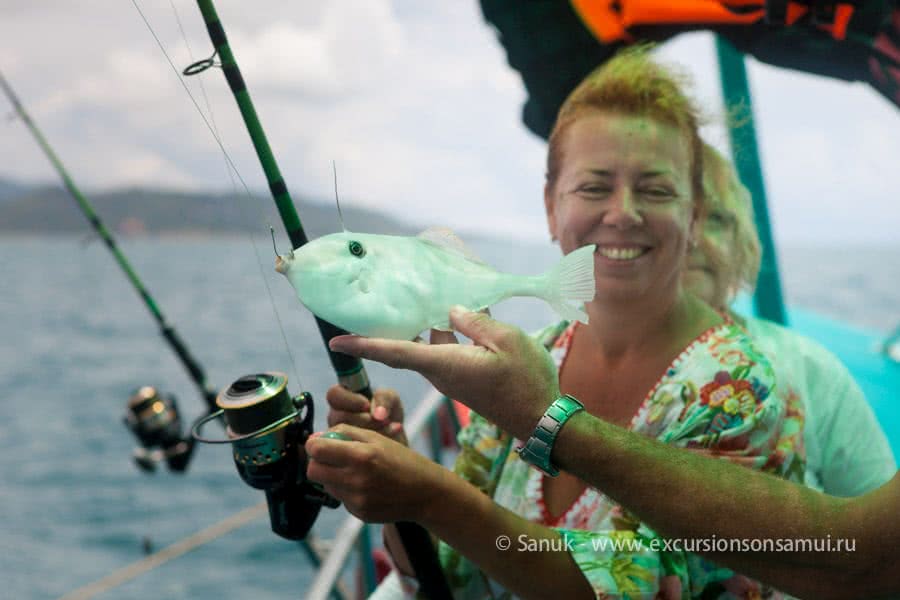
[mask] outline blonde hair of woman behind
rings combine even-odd
[[[761,255],[761,246],[755,223],[751,193],[741,182],[732,163],[717,150],[704,142],[703,151],[704,176],[703,180],[704,188],[703,200],[706,206],[703,212],[707,218],[717,211],[726,211],[734,220],[734,243],[729,257],[724,257],[707,243],[703,248],[708,255],[708,259],[717,263],[721,267],[715,270],[724,278],[715,288],[724,291],[725,297],[717,299],[717,306],[723,308],[727,306],[738,292],[742,290],[752,292],[755,287],[760,267]]]

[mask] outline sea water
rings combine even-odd
[[[56,598],[144,557],[146,544],[156,551],[262,500],[263,495],[240,482],[227,447],[199,446],[187,473],[175,476],[162,467],[154,474],[140,473],[129,458],[135,441],[122,422],[126,400],[137,385],[153,385],[177,395],[182,413],[190,420],[203,412],[203,401],[159,333],[158,327],[102,243],[88,238],[0,238],[0,545],[0,598]],[[324,428],[324,391],[335,380],[313,321],[282,277],[273,272],[274,256],[268,240],[261,234],[254,245],[249,238],[145,239],[123,241],[122,249],[163,312],[206,371],[209,382],[221,387],[246,374],[269,370],[286,371],[292,393],[308,389],[317,400],[317,428]],[[314,575],[297,545],[273,535],[264,516],[108,592],[103,598],[301,598]],[[900,248],[782,250],[780,258],[788,301],[887,335],[900,321]],[[560,255],[554,246],[483,240],[471,245],[489,264],[514,273],[533,274],[553,265]],[[529,330],[556,319],[542,301],[518,298],[496,306],[494,316]],[[367,362],[373,384],[397,388],[410,408],[429,388],[418,375]],[[324,508],[314,531],[327,538],[347,513]]]

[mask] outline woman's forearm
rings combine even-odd
[[[563,539],[555,530],[524,519],[500,506],[472,485],[450,472],[445,476],[435,490],[434,499],[419,518],[421,524],[476,565],[489,576],[521,598],[595,598],[592,589],[565,546]]]
[[[897,549],[900,536],[897,507],[900,503],[900,476],[882,488],[862,498],[850,500],[831,497],[778,478],[683,450],[676,450],[657,441],[629,432],[581,412],[566,425],[557,440],[553,455],[556,464],[602,490],[666,537],[695,545],[701,554],[789,592],[826,598],[828,593],[846,594],[848,581],[854,581],[854,594],[878,594],[892,584],[883,569],[897,574],[898,558],[885,544]],[[773,551],[752,551],[766,545],[781,548]],[[736,551],[717,552],[729,542]],[[839,540],[844,551],[836,551]],[[860,589],[863,579],[868,588]],[[871,573],[877,564],[879,573]]]

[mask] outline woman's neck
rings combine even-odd
[[[659,298],[646,298],[642,301],[606,302],[597,298],[586,306],[590,322],[585,328],[590,334],[592,345],[608,359],[613,360],[635,352],[665,352],[671,350],[671,346],[681,347],[706,329],[722,321],[721,316],[694,296],[678,289],[667,302],[660,302]]]

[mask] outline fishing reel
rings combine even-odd
[[[187,468],[194,446],[194,441],[190,438],[185,439],[182,434],[182,427],[176,399],[173,395],[162,396],[154,386],[144,386],[137,389],[128,400],[127,410],[123,419],[125,424],[136,435],[139,445],[134,450],[133,457],[136,464],[144,471],[151,472],[155,470],[158,463],[165,461],[171,471],[182,472]]]
[[[313,404],[311,395],[306,392],[292,398],[287,391],[287,375],[279,372],[266,372],[242,377],[220,393],[216,400],[219,410],[197,421],[192,429],[192,436],[197,441],[213,444],[232,444],[236,468],[241,478],[250,486],[265,491],[272,530],[281,537],[293,540],[303,539],[315,521],[322,506],[336,508],[340,503],[306,478],[306,458],[299,450],[312,432],[313,420]],[[203,438],[200,430],[207,422],[224,415],[227,438],[219,440]]]

